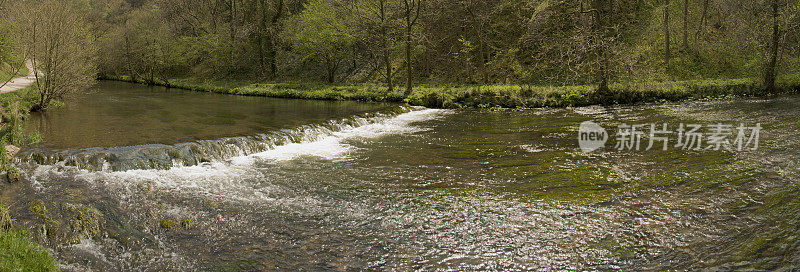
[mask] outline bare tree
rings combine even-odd
[[[669,24],[669,0],[665,0],[664,11],[663,23],[663,27],[665,43],[665,68],[669,71],[671,56],[671,50],[670,46],[671,42]]]
[[[393,85],[392,78],[393,76],[391,62],[391,47],[390,43],[391,39],[389,31],[389,22],[390,24],[389,12],[387,9],[387,5],[386,0],[378,0],[379,8],[379,12],[380,28],[381,38],[383,42],[384,58],[384,62],[386,70],[386,77],[388,90],[391,91],[393,90]]]
[[[684,49],[688,49],[689,48],[688,41],[688,27],[689,7],[689,0],[684,0],[683,21],[683,45]]]
[[[258,46],[259,57],[262,69],[267,71],[266,77],[271,80],[277,76],[277,40],[279,24],[284,14],[284,0],[257,0],[257,4],[260,18],[258,26],[259,31]]]
[[[586,12],[590,12],[594,14],[593,21],[592,50],[597,61],[597,67],[598,93],[605,95],[606,94],[610,93],[609,85],[610,69],[610,45],[609,36],[611,25],[609,16],[610,10],[610,1],[606,0],[591,0],[591,10]]]
[[[707,19],[707,15],[709,3],[710,0],[703,0],[703,4],[702,11],[699,24],[698,23],[697,29],[695,33],[695,38],[694,42],[695,50],[693,50],[697,53],[699,52],[700,40],[700,36],[701,32],[705,30]]]
[[[45,110],[54,99],[61,99],[64,95],[78,91],[87,87],[93,83],[95,74],[94,49],[89,27],[81,16],[81,12],[71,4],[61,0],[39,0],[34,3],[23,1],[16,2],[11,8],[12,20],[15,26],[14,35],[16,41],[20,43],[21,48],[32,60],[34,71],[41,71],[35,74],[38,88],[39,100],[32,110]]]
[[[412,82],[413,78],[412,52],[411,53],[412,45],[412,33],[413,27],[417,24],[423,4],[423,0],[403,0],[404,6],[405,28],[406,34],[405,32],[406,46],[405,51],[407,79],[407,84],[406,95],[412,94],[413,89]]]
[[[764,88],[769,91],[775,90],[776,70],[779,47],[780,30],[779,27],[779,0],[770,0],[771,4],[772,33],[771,41],[769,48],[768,62],[766,68],[764,79]]]

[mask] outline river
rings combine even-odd
[[[67,100],[64,107],[30,119],[27,128],[43,132],[45,144],[24,150],[18,160],[24,182],[2,186],[2,197],[22,226],[29,228],[35,240],[51,248],[64,271],[161,270],[240,271],[287,270],[539,270],[788,269],[800,265],[800,187],[798,183],[799,97],[627,106],[516,110],[438,110],[387,104],[290,100],[195,93],[104,81],[91,92]],[[678,124],[759,124],[762,128],[758,150],[685,150],[671,146],[668,150],[616,151],[611,143],[599,151],[583,154],[578,145],[578,127],[591,120],[610,130],[624,124],[668,123],[676,128]]]

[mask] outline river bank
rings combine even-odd
[[[591,85],[565,86],[501,85],[443,85],[439,86],[425,85],[416,86],[410,95],[406,95],[402,86],[390,91],[385,87],[376,84],[340,85],[293,83],[263,83],[241,80],[207,79],[190,78],[172,79],[166,81],[158,80],[153,84],[172,88],[237,95],[320,100],[349,100],[373,102],[398,102],[433,108],[488,108],[497,107],[510,108],[573,107],[606,104],[626,104],[670,102],[711,99],[728,99],[738,97],[756,97],[795,93],[800,89],[800,73],[779,77],[776,90],[771,92],[765,91],[758,80],[748,78],[734,79],[716,79],[661,82],[643,82],[610,84],[610,94],[601,95],[596,92],[596,87]],[[145,80],[133,79],[128,76],[103,76],[99,79],[148,84]]]

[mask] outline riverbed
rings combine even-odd
[[[23,183],[2,185],[2,200],[10,204],[19,222],[30,230],[36,241],[51,248],[64,271],[150,270],[251,271],[277,270],[521,270],[785,269],[800,266],[800,207],[798,179],[800,97],[629,106],[515,110],[441,110],[385,104],[291,100],[213,95],[105,82],[92,92],[67,101],[60,115],[58,110],[30,120],[28,128],[41,130],[46,143],[23,151],[17,163],[23,171]],[[591,120],[613,132],[619,125],[638,124],[723,124],[762,126],[758,150],[685,150],[672,145],[666,150],[616,150],[611,139],[604,149],[584,154],[578,146],[578,127]],[[30,208],[39,204],[48,212]]]

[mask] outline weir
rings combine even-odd
[[[192,166],[214,161],[221,161],[236,157],[246,156],[269,150],[279,146],[295,143],[306,143],[313,142],[340,132],[372,124],[385,122],[402,114],[425,109],[420,107],[397,106],[392,108],[322,123],[305,125],[291,129],[283,129],[245,137],[232,137],[214,140],[203,140],[172,145],[156,144],[107,148],[101,147],[93,148],[60,150],[43,147],[23,149],[14,161],[21,166],[30,168],[36,165],[50,165],[66,167],[75,167],[79,169],[93,171],[119,171],[153,169],[166,169],[183,166]]]

